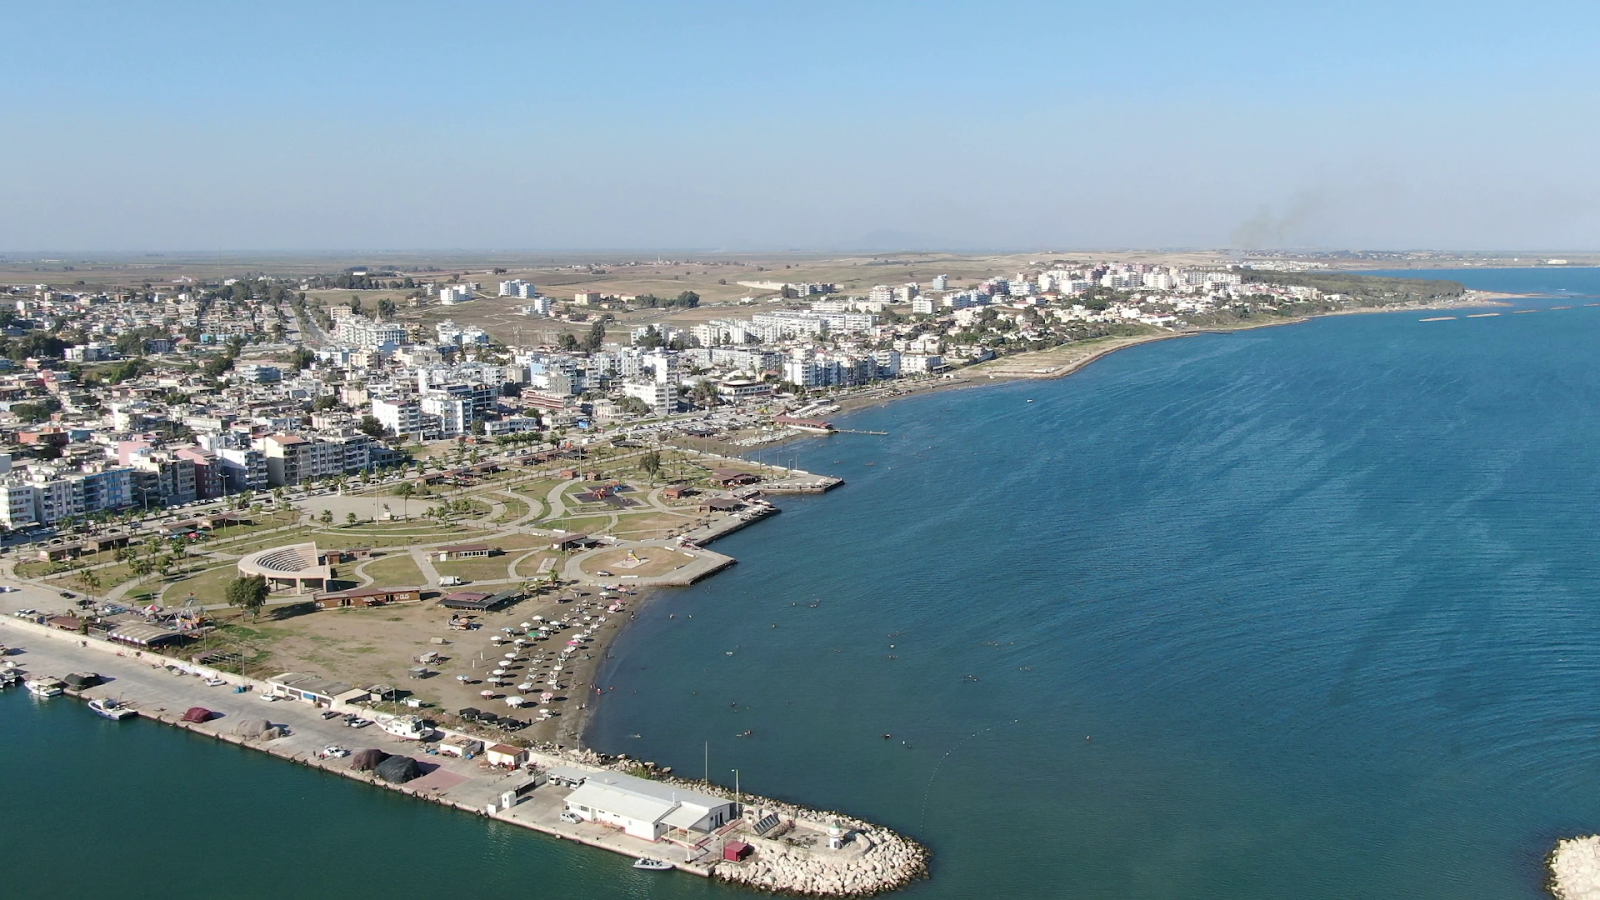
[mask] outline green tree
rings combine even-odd
[[[407,517],[407,505],[410,498],[415,495],[416,491],[415,485],[407,480],[397,485],[393,490],[393,494],[402,499],[402,510],[403,518]]]
[[[357,515],[352,511],[346,513],[346,522],[347,526],[353,526],[357,523],[358,519]]]
[[[591,326],[585,342],[585,349],[591,352],[597,351],[604,345],[606,334],[605,324],[601,321],[597,320]]]
[[[387,432],[384,425],[375,417],[369,414],[362,417],[357,429],[375,440],[383,438]]]
[[[322,525],[327,526],[332,526],[334,519],[333,510],[324,508],[321,513],[319,519]]]
[[[226,583],[225,596],[228,605],[245,610],[257,619],[271,591],[265,579],[261,574],[252,576],[235,578]]]
[[[651,450],[642,457],[640,463],[640,467],[650,478],[653,483],[662,463],[659,451],[655,450]]]

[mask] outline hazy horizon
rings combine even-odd
[[[12,133],[0,152],[0,252],[378,252],[359,248],[523,247],[528,252],[588,252],[647,247],[707,248],[698,252],[825,252],[856,249],[1009,250],[1136,247],[1360,249],[1491,248],[1512,252],[1600,245],[1600,180],[1585,152],[1598,127],[1584,117],[1597,68],[1586,44],[1600,11],[1563,3],[1533,3],[1508,23],[1502,6],[1356,2],[1332,13],[1242,2],[1197,9],[1164,1],[1102,6],[1008,2],[835,4],[756,8],[729,3],[545,5],[279,4],[269,10],[97,3],[14,5],[6,11],[12,68],[0,91]],[[853,245],[883,233],[913,236],[909,247]]]

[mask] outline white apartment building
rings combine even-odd
[[[508,296],[523,299],[533,299],[537,294],[537,290],[534,284],[520,279],[504,281],[499,283],[499,296],[504,297]]]
[[[656,416],[666,416],[676,410],[676,386],[667,383],[656,381],[634,381],[623,383],[623,395],[639,399],[651,408],[652,414]]]
[[[445,286],[440,288],[438,296],[440,304],[447,306],[454,305],[472,300],[473,296],[471,287],[464,286]]]
[[[423,430],[423,412],[420,403],[414,400],[400,400],[373,399],[372,404],[372,415],[387,429],[397,436],[419,435]]]

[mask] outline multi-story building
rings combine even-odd
[[[466,286],[447,286],[440,288],[438,295],[440,304],[445,306],[454,305],[472,300],[473,298],[472,290]]]
[[[215,451],[219,462],[225,492],[230,493],[265,490],[271,485],[265,456],[262,451],[248,447],[220,447]]]
[[[143,506],[162,506],[191,502],[198,498],[194,461],[167,451],[145,448],[131,454],[129,461],[132,467],[133,489],[136,500]]]
[[[534,284],[521,279],[499,282],[499,296],[505,297],[510,296],[525,299],[531,299],[537,296],[537,290]]]
[[[404,399],[374,399],[372,403],[372,416],[389,431],[398,436],[404,437],[418,435],[423,431],[422,407],[416,400]]]
[[[654,416],[665,416],[675,411],[677,393],[675,385],[660,381],[639,381],[623,383],[623,391],[626,396],[637,398],[650,407]]]

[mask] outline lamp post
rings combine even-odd
[[[737,814],[742,816],[743,812],[742,807],[742,794],[739,785],[739,770],[736,768],[731,770],[735,774],[736,784],[736,808]]]

